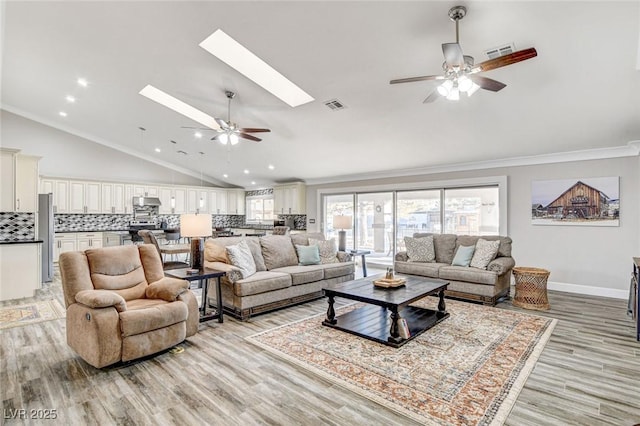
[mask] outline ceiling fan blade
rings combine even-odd
[[[238,136],[243,138],[258,142],[262,140],[263,139],[261,139],[249,134],[240,132],[239,134],[238,132]]]
[[[435,80],[439,80],[444,79],[444,76],[438,75],[434,75],[430,76],[424,76],[407,78],[391,80],[390,84],[404,83],[422,81]]]
[[[439,98],[441,97],[441,96],[437,90],[438,89],[434,89],[423,102],[424,103],[431,103],[435,101]]]
[[[506,84],[500,82],[483,76],[475,75],[469,75],[469,78],[483,89],[491,91],[496,92],[506,87]]]
[[[212,140],[218,140],[218,137],[221,135],[219,134],[217,135],[215,135],[215,136],[210,139]]]
[[[537,52],[535,48],[530,48],[528,49],[520,50],[507,55],[488,60],[478,64],[470,71],[474,73],[487,71],[502,67],[526,60],[537,56]]]
[[[444,57],[448,67],[460,67],[464,65],[464,56],[461,48],[459,43],[443,43],[442,46]]]
[[[270,132],[270,129],[254,128],[239,128],[241,129],[237,129],[241,132],[249,133],[264,132]]]
[[[229,125],[225,120],[218,118],[214,118],[214,120],[218,123],[221,128],[225,130],[229,129]]]

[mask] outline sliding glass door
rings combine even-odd
[[[405,251],[404,236],[412,237],[415,232],[441,233],[442,228],[441,223],[441,190],[422,190],[420,191],[402,191],[397,193],[397,236],[396,251]]]
[[[335,216],[339,216],[341,215],[353,217],[354,215],[354,194],[340,194],[336,195],[328,195],[324,196],[323,205],[324,205],[323,218],[323,230],[327,239],[334,238],[337,244],[339,240],[338,232],[342,229],[335,229],[333,222]],[[346,233],[346,248],[351,250],[354,246],[353,229],[345,229]]]
[[[373,261],[377,260],[390,265],[394,262],[392,261],[393,251],[393,192],[383,192],[379,193],[362,193],[356,194],[355,244],[357,249],[368,250],[372,252],[367,258]]]

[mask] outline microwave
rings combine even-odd
[[[285,224],[285,220],[283,219],[275,219],[274,222],[274,226],[286,226]]]

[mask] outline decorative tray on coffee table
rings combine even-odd
[[[381,278],[383,279],[374,280],[373,282],[374,286],[379,287],[388,288],[392,288],[404,286],[406,282],[406,278],[395,278],[391,279],[385,278]]]

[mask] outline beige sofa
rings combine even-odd
[[[397,253],[395,258],[394,267],[397,273],[416,275],[446,280],[450,283],[446,292],[448,296],[482,302],[489,305],[495,305],[498,299],[509,296],[512,269],[515,265],[515,261],[511,255],[512,241],[510,237],[496,236],[475,236],[444,234],[415,233],[413,238],[418,238],[433,235],[435,252],[435,262],[410,262],[405,251]],[[500,240],[497,256],[487,266],[487,270],[476,268],[451,265],[458,246],[474,246],[479,238],[491,241]]]
[[[296,255],[290,256],[295,252],[295,245],[309,245],[309,238],[325,240],[324,235],[320,233],[301,233],[288,235],[270,235],[262,237],[228,237],[208,239],[205,244],[205,266],[227,272],[222,279],[222,298],[225,311],[244,321],[256,314],[322,297],[322,288],[330,284],[342,282],[354,279],[354,265],[348,253],[338,252],[334,263],[300,266]],[[224,247],[237,244],[244,240],[249,244],[258,270],[255,274],[242,278],[239,273],[239,268],[230,264],[228,259],[224,260]]]
[[[160,257],[154,245],[119,246],[87,250],[83,252],[67,252],[60,255],[59,264],[66,308],[66,332],[68,345],[92,366],[100,368],[122,361],[128,361],[162,351],[180,343],[198,332],[199,314],[196,298],[188,288],[189,284],[183,280],[165,277]]]

